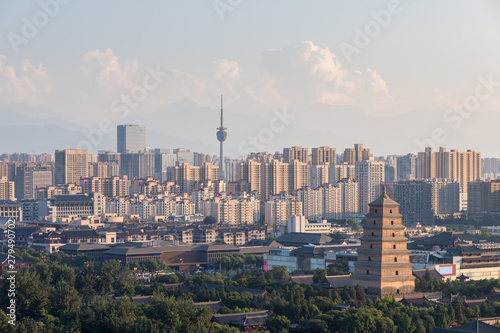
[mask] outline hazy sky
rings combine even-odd
[[[297,113],[306,112],[319,105],[360,109],[364,114],[385,117],[387,122],[397,122],[398,117],[420,110],[440,112],[451,128],[444,131],[458,131],[465,135],[473,135],[465,124],[473,112],[498,112],[500,108],[500,1],[262,1],[257,0],[177,1],[3,1],[0,6],[0,108],[36,118],[59,118],[87,129],[98,128],[103,119],[126,123],[128,117],[153,113],[185,99],[216,112],[221,92],[225,95],[225,110],[230,114],[255,115],[271,122],[277,110],[287,109]],[[317,119],[305,117],[293,132],[270,129],[281,139],[274,144],[264,140],[268,150],[273,151],[283,142],[299,144],[301,125],[310,130]],[[475,142],[474,148],[495,156],[499,135]],[[424,128],[421,139],[432,136],[434,125],[429,119],[416,117],[415,124]],[[381,154],[411,152],[392,149],[390,141],[386,145],[372,146],[372,151]],[[325,135],[317,139],[317,145],[337,145]],[[186,138],[190,137],[189,124],[197,120],[186,117]],[[246,123],[232,122],[230,129],[236,131]],[[445,144],[453,149],[455,143],[449,140]],[[174,115],[184,121],[182,112]],[[410,136],[401,140],[414,141]],[[321,120],[334,123],[336,119]]]

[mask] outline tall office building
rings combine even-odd
[[[367,293],[380,296],[391,294],[406,294],[414,292],[415,286],[415,278],[412,273],[412,264],[409,260],[409,252],[407,248],[407,239],[404,235],[404,227],[401,222],[401,216],[399,212],[399,204],[391,199],[386,193],[384,188],[379,198],[369,204],[370,208],[366,218],[366,223],[363,227],[364,234],[361,240],[361,245],[358,251],[358,259],[355,265],[355,272],[352,277],[354,285],[360,285]]]
[[[396,156],[396,164],[397,168],[396,173],[397,177],[395,178],[398,180],[408,180],[415,179],[417,175],[416,173],[417,157],[412,154],[408,154],[404,156]]]
[[[308,163],[308,150],[307,148],[303,148],[299,146],[293,146],[295,147],[288,148],[284,148],[283,151],[283,162],[286,163],[290,163],[295,160],[297,160],[304,163]]]
[[[36,188],[46,187],[53,185],[53,168],[52,164],[40,163],[24,163],[17,166],[17,169],[15,182],[16,196],[18,200],[29,199],[35,199],[34,193]]]
[[[58,185],[70,183],[79,183],[80,178],[88,178],[88,154],[87,150],[79,150],[69,149],[67,150],[55,150],[55,185]]]
[[[385,181],[391,182],[396,180],[397,178],[397,160],[396,156],[392,155],[394,156],[387,156],[384,161],[385,165]]]
[[[104,151],[102,150],[98,152],[98,162],[113,162],[119,164],[120,164],[120,153],[115,152],[111,151]]]
[[[177,159],[177,155],[170,152],[170,149],[160,149],[158,148],[153,150],[154,154],[155,168],[155,178],[160,180],[161,184],[167,180],[167,172],[168,168],[176,165]]]
[[[117,153],[137,153],[146,149],[146,128],[138,125],[126,124],[128,125],[117,125]]]
[[[368,204],[377,198],[380,194],[381,189],[380,186],[385,180],[384,163],[374,161],[372,157],[371,159],[356,162],[355,167],[355,179],[358,183],[359,187],[359,211],[362,213],[368,213]]]
[[[155,173],[155,156],[153,153],[145,152],[141,152],[133,154],[132,163],[133,170],[132,173],[133,177],[142,178],[150,177],[154,177]]]
[[[335,165],[336,163],[336,150],[335,148],[331,148],[327,146],[321,146],[323,147],[316,148],[312,148],[312,157],[311,159],[312,165],[322,165],[320,164]]]

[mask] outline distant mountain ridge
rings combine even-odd
[[[296,116],[278,130],[272,130],[272,119],[277,117],[272,110],[257,113],[240,114],[230,106],[225,108],[225,125],[228,129],[228,138],[225,144],[227,156],[238,157],[244,155],[241,146],[259,151],[281,151],[283,147],[298,145],[309,148],[327,145],[337,148],[338,154],[355,143],[362,143],[376,155],[399,154],[421,151],[427,143],[459,150],[474,149],[483,153],[483,157],[494,157],[500,155],[496,145],[500,138],[497,126],[500,121],[500,112],[477,112],[459,121],[448,114],[449,122],[444,119],[445,110],[430,110],[426,109],[414,110],[408,113],[389,117],[370,115],[355,107],[318,104],[303,110],[290,108],[287,112]],[[182,100],[151,113],[132,115],[116,124],[131,123],[147,127],[147,145],[152,148],[175,148],[180,147],[211,154],[218,154],[218,142],[215,135],[219,122],[219,110],[201,106],[189,100]],[[26,116],[26,112],[12,112],[0,107],[0,152],[46,152],[53,153],[55,149],[73,148],[86,139],[81,125],[59,118],[42,118]],[[102,142],[92,150],[95,152],[105,149],[116,150],[116,130],[104,136]],[[439,140],[430,140],[436,131],[440,133]],[[43,109],[37,109],[37,114],[43,114]],[[255,138],[257,145],[249,137]]]

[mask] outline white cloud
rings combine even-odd
[[[231,90],[233,89],[237,79],[239,78],[239,64],[235,61],[231,61],[224,59],[220,59],[213,63],[215,67],[214,75],[214,79],[219,83],[226,86]]]
[[[0,104],[23,103],[33,106],[42,105],[46,104],[46,99],[51,90],[51,85],[46,70],[42,64],[35,66],[28,60],[24,60],[18,69],[8,65],[5,62],[6,57],[0,54]]]
[[[437,88],[436,87],[433,91],[432,98],[432,106],[435,107],[444,109],[448,108],[452,108],[454,103],[453,102],[448,91],[441,90]]]
[[[356,70],[349,70],[344,68],[334,53],[327,48],[319,47],[308,40],[295,47],[291,47],[280,50],[267,50],[262,57],[260,64],[265,76],[263,86],[266,93],[271,96],[272,100],[281,101],[289,105],[301,105],[319,103],[325,103],[335,105],[344,105],[348,104],[360,106],[368,112],[391,107],[394,102],[388,90],[386,82],[382,78],[374,69],[368,69],[364,71]]]
[[[113,54],[112,50],[108,48],[104,51],[98,50],[93,50],[84,54],[81,60],[81,69],[86,79],[90,81],[90,87],[95,87],[92,82],[98,83],[97,92],[105,97],[114,98],[121,93],[131,89],[134,85],[134,79],[138,71],[138,63],[134,61],[128,64],[120,64],[117,56]]]

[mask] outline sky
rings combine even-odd
[[[277,151],[287,146],[298,145],[309,147],[328,145],[340,150],[359,142],[370,148],[375,155],[403,154],[422,150],[426,146],[481,150],[483,156],[498,157],[500,133],[495,131],[500,109],[500,3],[496,1],[293,1],[226,0],[190,1],[72,1],[68,0],[12,1],[1,0],[0,7],[0,129],[0,148],[4,153],[16,149],[39,153],[61,148],[116,149],[116,124],[137,123],[148,127],[148,146],[172,148],[182,146],[215,154],[219,150],[215,136],[222,93],[228,128],[227,151],[230,156],[243,156],[251,150]],[[41,144],[41,126],[56,126],[46,136],[55,136],[60,132],[60,141]],[[17,146],[11,144],[13,134],[27,139]]]

